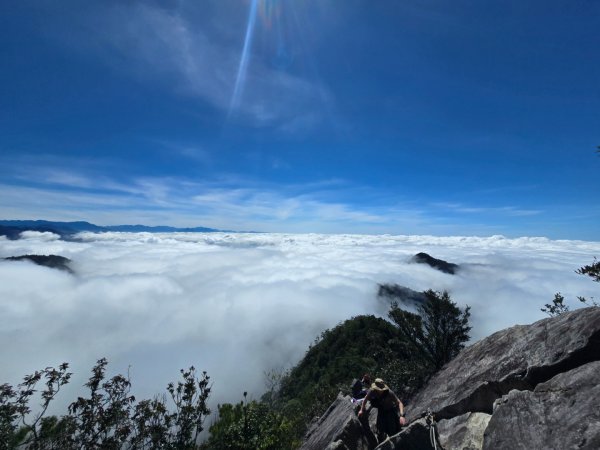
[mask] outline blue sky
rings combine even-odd
[[[3,2],[0,8],[0,218],[11,219],[87,220],[99,224],[139,223],[285,232],[538,236],[563,239],[598,240],[599,222],[600,118],[600,1],[525,1],[221,0],[145,2],[99,1],[31,1]]]

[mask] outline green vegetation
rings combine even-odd
[[[575,272],[582,275],[589,276],[595,282],[600,282],[600,263],[595,257],[592,264],[584,266],[579,269]],[[589,300],[581,296],[576,297],[583,303],[589,306],[600,306],[594,299],[593,297]]]
[[[210,412],[206,404],[211,391],[208,375],[204,372],[199,376],[193,367],[186,371],[182,370],[182,381],[168,384],[167,390],[174,405],[174,412],[167,407],[166,395],[150,400],[136,401],[130,393],[131,383],[128,377],[118,375],[106,380],[105,375],[107,359],[100,359],[92,370],[92,374],[85,386],[89,391],[89,397],[80,397],[69,406],[69,413],[63,417],[45,416],[47,409],[62,387],[68,383],[72,374],[68,371],[68,364],[64,363],[58,369],[47,368],[27,376],[16,388],[7,384],[0,385],[0,450],[23,448],[35,450],[106,449],[174,449],[181,450],[196,449],[198,436],[203,429],[204,419]],[[39,411],[33,412],[29,403],[38,396],[41,400]],[[38,384],[44,384],[39,391]]]
[[[541,308],[541,311],[547,313],[551,318],[558,315],[569,311],[569,306],[564,304],[565,297],[560,293],[556,293],[554,298],[551,304],[546,304],[544,308]]]
[[[235,405],[227,404],[218,406],[218,420],[209,428],[210,436],[206,443],[201,446],[202,449],[211,450],[277,450],[294,448],[300,445],[300,441],[295,439],[292,423],[282,414],[275,411],[266,403],[254,401],[247,402],[244,392],[244,400]]]
[[[413,313],[400,309],[397,303],[393,302],[389,315],[390,319],[397,325],[403,340],[411,345],[415,355],[424,359],[425,364],[431,367],[433,372],[438,370],[457,355],[464,347],[469,338],[471,328],[468,324],[470,316],[470,306],[463,311],[451,300],[448,292],[436,292],[432,290],[424,291],[427,300],[417,308],[418,314]]]
[[[292,418],[296,424],[296,429],[304,431],[304,425],[310,422],[313,417],[321,415],[332,402],[340,391],[348,392],[350,383],[354,377],[360,377],[364,372],[379,373],[391,360],[409,358],[402,351],[397,328],[385,320],[371,316],[359,316],[348,320],[330,330],[324,331],[307,352],[304,358],[282,379],[275,407],[285,412],[292,412],[297,416]]]

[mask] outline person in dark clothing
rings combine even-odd
[[[354,379],[351,390],[352,390],[352,397],[353,403],[361,403],[358,401],[364,399],[371,385],[371,378],[369,374],[364,374],[361,380],[357,380],[359,379]]]
[[[377,423],[376,422],[379,442],[385,439],[385,435],[391,436],[399,432],[401,427],[405,425],[406,421],[404,417],[404,406],[393,391],[388,387],[382,379],[377,378],[372,384],[366,396],[361,404],[361,407],[358,413],[359,419],[364,413],[367,401],[378,410]]]

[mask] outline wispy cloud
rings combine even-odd
[[[93,165],[79,164],[76,160],[62,163],[55,160],[36,165],[33,161],[6,161],[12,167],[13,177],[6,177],[2,185],[4,195],[0,205],[0,212],[4,217],[19,218],[39,217],[70,220],[84,218],[104,224],[127,221],[182,226],[206,226],[225,229],[302,232],[342,232],[410,234],[414,233],[447,234],[463,233],[488,235],[495,234],[515,235],[515,222],[521,218],[543,217],[544,211],[508,206],[469,205],[456,202],[440,202],[428,203],[405,199],[365,186],[358,186],[341,179],[318,180],[305,184],[268,183],[246,177],[224,174],[201,180],[172,176],[152,177],[148,176],[110,177],[105,170],[97,171]]]
[[[444,202],[432,203],[434,207],[453,212],[472,214],[492,214],[506,216],[532,216],[542,214],[543,210],[531,209],[525,209],[514,206],[500,206],[496,207],[480,206],[470,206],[460,203]]]
[[[118,70],[127,72],[138,78],[161,84],[181,94],[198,98],[222,112],[224,120],[227,114],[257,126],[275,126],[284,131],[292,132],[302,125],[304,132],[307,127],[317,125],[325,102],[329,109],[332,97],[328,89],[320,83],[265,63],[263,59],[254,54],[252,48],[244,48],[243,24],[239,20],[239,10],[211,18],[223,22],[215,26],[205,14],[189,14],[189,9],[201,9],[201,4],[186,3],[186,8],[168,9],[144,3],[122,3],[115,6],[103,8],[94,19],[96,25],[87,30],[95,34],[93,41],[102,44],[88,50]],[[244,90],[236,89],[236,80],[243,49],[245,53]],[[233,37],[228,29],[239,30]]]

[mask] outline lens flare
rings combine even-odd
[[[263,24],[266,29],[270,29],[272,26],[274,18],[277,19],[281,12],[281,0],[263,0],[259,2],[258,8],[259,8],[258,12]]]
[[[243,48],[238,69],[235,85],[230,105],[229,115],[233,114],[239,107],[246,80],[249,58],[255,27],[257,14],[257,7],[260,0],[252,0],[251,2],[248,20]]]

